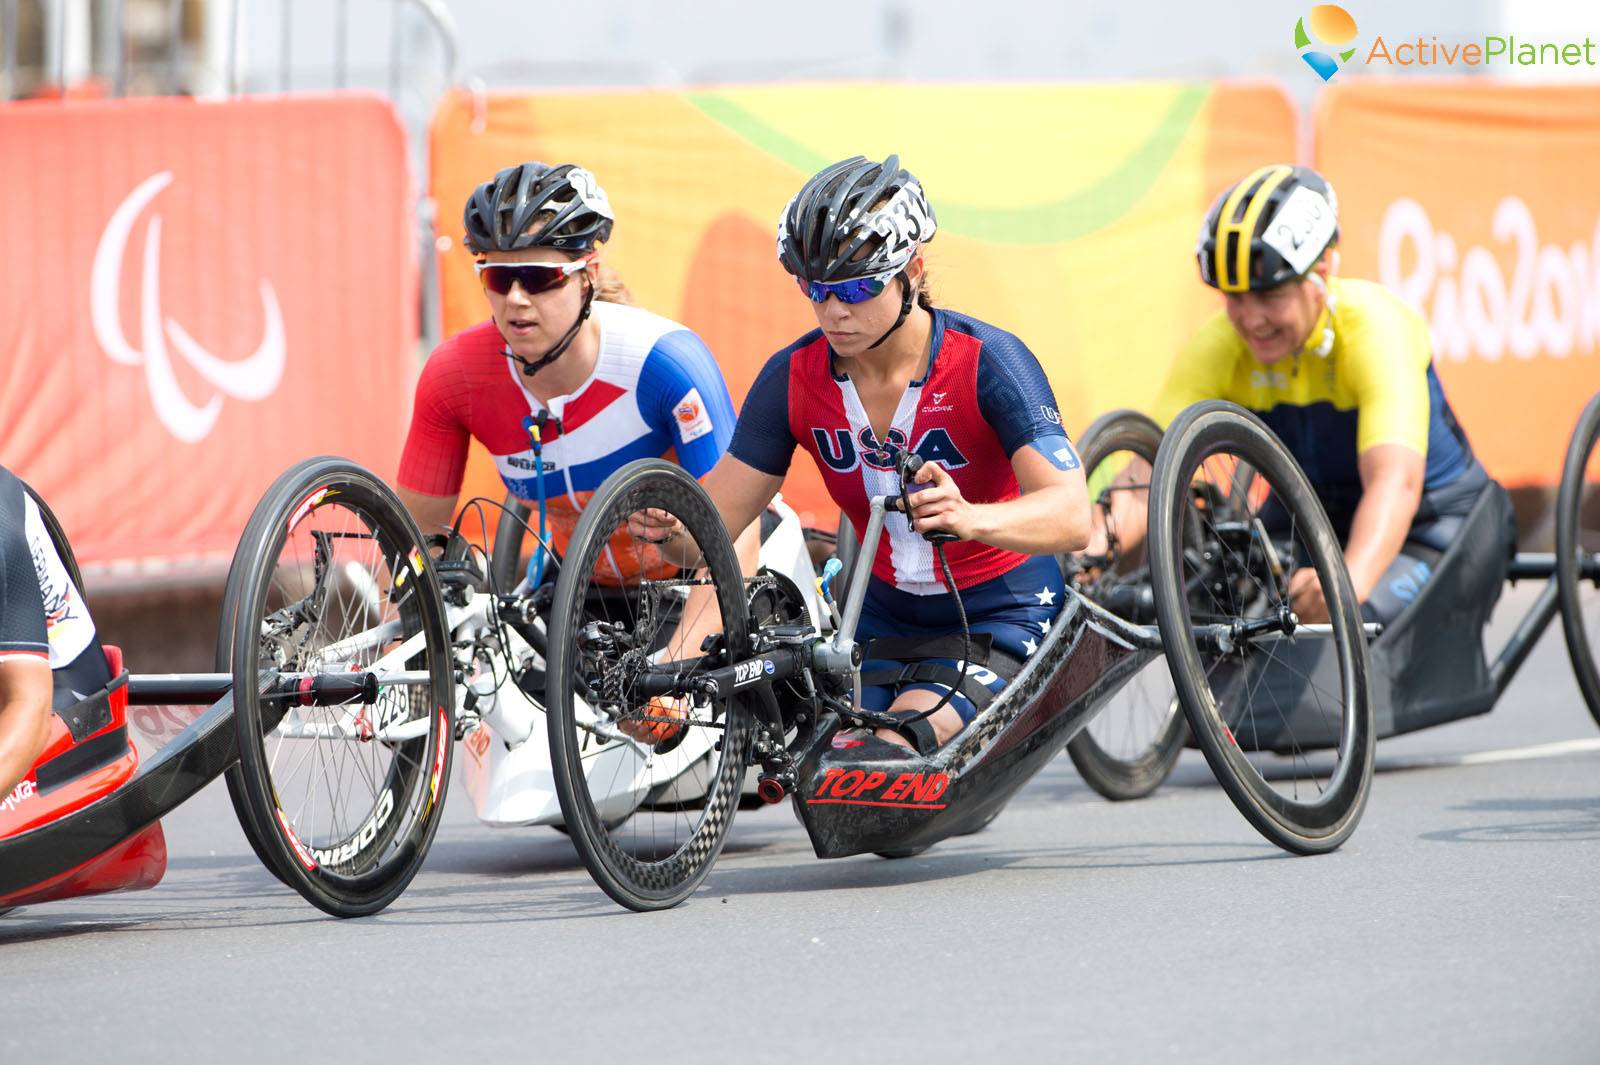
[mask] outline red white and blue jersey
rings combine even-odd
[[[505,342],[492,320],[468,329],[441,344],[428,359],[417,386],[411,425],[401,460],[398,481],[402,487],[431,496],[455,496],[461,490],[470,440],[475,438],[489,451],[508,490],[523,500],[537,502],[536,462],[527,421],[545,411],[552,419],[541,432],[544,490],[555,541],[563,550],[583,505],[609,474],[635,458],[662,457],[676,461],[697,478],[711,470],[727,446],[736,416],[720,369],[702,339],[682,325],[639,308],[597,301],[591,312],[601,331],[596,364],[589,378],[572,394],[551,399],[547,407],[527,387],[518,366],[507,356]]]
[[[769,359],[744,402],[729,452],[750,466],[774,476],[785,475],[797,444],[813,456],[831,497],[861,530],[866,527],[870,497],[898,494],[895,454],[907,448],[950,473],[965,499],[977,503],[1003,502],[1021,494],[1010,460],[1019,448],[1032,445],[1063,470],[1079,463],[1063,431],[1056,399],[1036,356],[1014,335],[964,315],[936,308],[933,313],[927,374],[907,386],[883,441],[877,439],[852,382],[837,367],[823,333],[815,330]],[[874,577],[903,592],[927,596],[946,592],[932,546],[897,512],[888,515],[873,566]],[[945,552],[958,586],[966,590],[1021,566],[1030,556],[972,541],[949,543]]]

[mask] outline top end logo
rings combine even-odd
[[[1301,57],[1323,81],[1328,81],[1356,52],[1352,44],[1358,31],[1354,18],[1340,6],[1332,4],[1320,4],[1313,7],[1307,16],[1297,20],[1295,31],[1295,45]],[[1313,43],[1329,49],[1313,48]]]

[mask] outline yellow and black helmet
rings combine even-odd
[[[1311,168],[1284,164],[1262,167],[1228,189],[1214,202],[1200,230],[1196,254],[1202,281],[1227,293],[1266,290],[1306,275],[1338,237],[1337,200],[1331,184]]]

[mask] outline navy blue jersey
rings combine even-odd
[[[1033,445],[1063,469],[1078,463],[1063,430],[1055,396],[1036,357],[1016,336],[960,313],[933,310],[929,366],[923,377],[909,384],[883,441],[877,439],[853,384],[836,366],[824,335],[815,330],[770,358],[744,401],[728,452],[750,466],[778,477],[786,473],[797,444],[815,460],[831,497],[859,528],[865,528],[870,498],[899,491],[894,455],[906,449],[941,465],[954,479],[965,499],[977,503],[1001,502],[1020,495],[1010,458],[1021,447]],[[873,571],[875,577],[902,591],[925,595],[945,592],[932,548],[898,513],[888,516]],[[1028,556],[971,541],[949,544],[946,553],[959,588],[981,584],[1022,564]]]

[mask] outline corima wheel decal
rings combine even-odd
[[[430,793],[427,811],[431,812],[439,792],[449,743],[453,742],[450,731],[448,715],[442,705],[437,711],[440,721],[439,737],[436,743],[436,753],[430,781]]]
[[[284,815],[280,807],[275,813],[283,831],[299,861],[308,871],[313,870],[317,867],[317,862],[302,843]]]

